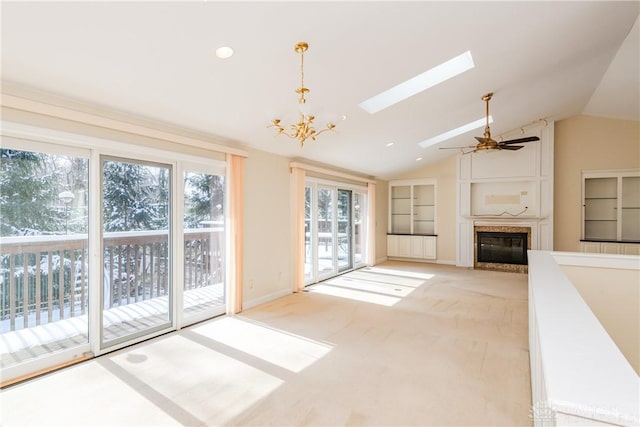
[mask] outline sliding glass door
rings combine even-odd
[[[367,212],[366,208],[365,197],[362,193],[354,192],[353,197],[353,256],[353,260],[356,265],[360,265],[364,263],[365,259],[365,220],[367,217]]]
[[[103,157],[101,162],[102,189],[102,270],[101,349],[147,335],[172,326],[172,270],[170,222],[172,166],[124,159]]]
[[[366,189],[348,189],[335,185],[308,180],[305,190],[305,283],[310,284],[332,277],[338,274],[364,265],[365,233],[366,229],[363,224],[367,213],[361,208],[365,203]]]
[[[313,195],[314,193],[312,188],[306,185],[305,190],[305,208],[304,212],[305,218],[305,254],[304,279],[306,284],[315,277],[315,256],[316,250],[312,243],[315,241],[313,237],[313,231],[317,228],[313,226],[315,214],[318,210],[313,207],[314,200]]]
[[[317,277],[331,277],[336,269],[336,259],[335,236],[334,232],[336,228],[334,207],[335,205],[335,190],[330,188],[317,188],[317,196],[318,203],[316,207],[317,211],[316,235]]]
[[[353,218],[352,215],[352,196],[353,192],[350,190],[337,189],[337,239],[338,271],[342,272],[353,268],[352,231]]]
[[[58,365],[104,353],[224,313],[226,309],[225,256],[226,251],[225,218],[226,192],[225,161],[149,149],[137,158],[126,158],[127,148],[114,140],[113,147],[103,141],[86,140],[83,136],[45,129],[29,128],[28,139],[22,135],[22,127],[0,127],[0,330],[0,377],[3,384]]]
[[[0,166],[0,349],[3,378],[10,371],[9,379],[46,367],[48,363],[61,363],[77,357],[89,349],[88,316],[90,288],[89,284],[88,243],[89,151],[70,149],[53,145],[44,147],[33,141],[19,140],[2,137]]]
[[[224,175],[188,170],[184,172],[184,225],[183,296],[183,317],[188,324],[225,312],[225,271],[224,267],[225,227],[224,205],[225,183]]]

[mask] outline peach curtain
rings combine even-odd
[[[375,254],[376,245],[376,184],[369,181],[367,188],[367,210],[368,214],[367,225],[367,240],[366,263],[367,265],[372,266],[376,264],[376,252]]]
[[[227,310],[228,314],[235,314],[242,311],[243,297],[243,229],[244,207],[244,157],[231,154],[227,154],[227,173],[229,197],[228,196],[229,205],[228,228],[227,238],[228,258],[227,267],[229,271],[227,277],[229,281],[227,303]]]
[[[304,281],[305,277],[304,271],[305,265],[305,170],[297,167],[291,167],[291,212],[292,234],[292,270],[293,291],[298,292],[302,291],[305,285]]]

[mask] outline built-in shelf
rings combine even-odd
[[[389,185],[389,192],[390,198],[389,203],[388,256],[392,257],[416,259],[435,259],[436,239],[435,233],[436,227],[435,215],[436,199],[436,185],[435,180],[403,180],[401,181],[391,181]]]
[[[608,171],[583,171],[583,226],[582,241],[627,242],[640,240],[640,170],[612,170]],[[591,245],[590,250],[594,250],[595,246]],[[608,251],[614,251],[610,247]]]

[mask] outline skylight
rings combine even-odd
[[[360,107],[369,113],[373,114],[423,91],[460,74],[474,67],[473,59],[470,50],[430,69],[429,70],[391,88],[359,104]]]
[[[443,133],[418,143],[418,145],[424,148],[434,145],[457,136],[468,132],[475,129],[485,126],[486,122],[486,117],[482,118]],[[491,115],[489,117],[489,123],[493,123],[493,119]]]

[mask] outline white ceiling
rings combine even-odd
[[[416,143],[484,116],[483,93],[495,91],[491,106],[494,137],[542,118],[557,119],[585,113],[640,120],[639,50],[638,20],[640,2],[255,2],[2,2],[2,80],[8,83],[226,138],[234,145],[251,147],[298,159],[305,159],[386,179],[458,152],[420,147]],[[358,107],[359,102],[470,49],[476,68],[371,116]],[[297,41],[307,41],[311,45],[305,57],[305,85],[312,90],[308,96],[320,126],[330,116],[346,115],[348,120],[338,122],[337,134],[326,134],[300,148],[296,142],[265,128],[277,116],[289,123],[296,119],[297,101],[294,89],[299,86],[299,57],[292,49]],[[442,143],[438,146],[472,145],[481,129]],[[233,46],[236,53],[230,60],[218,60],[212,52],[221,45]]]

